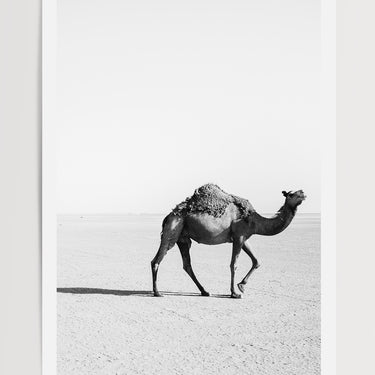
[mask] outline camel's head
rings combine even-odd
[[[286,198],[285,203],[286,204],[293,208],[295,208],[301,204],[306,198],[306,196],[302,190],[299,190],[294,192],[290,191],[289,192],[283,191],[282,193],[285,197]]]

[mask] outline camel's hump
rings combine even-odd
[[[233,203],[240,209],[241,216],[245,217],[255,211],[253,207],[248,200],[229,194],[222,190],[219,186],[210,183],[202,186],[195,190],[193,195],[177,205],[173,211],[173,213],[179,216],[189,213],[205,213],[215,217],[219,217],[223,215],[229,204]]]

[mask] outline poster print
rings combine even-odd
[[[321,366],[321,254],[320,250],[321,172],[321,134],[319,130],[321,90],[321,2],[273,1],[117,1],[57,0],[56,186],[57,234],[57,328],[56,371],[62,374],[320,374]]]

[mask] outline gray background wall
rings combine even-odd
[[[41,373],[41,260],[40,171],[41,97],[40,71],[41,67],[41,0],[1,0],[0,5],[0,185],[0,275],[2,296],[0,306],[0,374],[25,374],[32,375]],[[373,68],[375,64],[374,43],[375,27],[371,20],[375,10],[373,3],[362,0],[340,1],[337,10],[338,41],[337,88],[338,151],[337,176],[337,223],[338,227],[337,262],[337,324],[338,374],[375,373],[375,364],[372,359],[375,335],[373,287],[374,283],[373,219],[375,182],[373,170],[374,150],[373,146],[375,117],[373,109],[375,78]]]
[[[41,370],[41,217],[40,213],[41,197],[41,171],[40,167],[41,157],[41,0],[0,0],[0,6],[0,191],[0,274],[1,286],[0,313],[0,374],[8,375],[19,374],[39,374]]]
[[[374,37],[375,29],[373,18],[375,11],[375,2],[362,0],[358,1],[337,1],[337,163],[337,324],[338,374],[375,374],[374,349],[375,329],[374,272],[375,258],[373,233],[374,229],[373,215],[375,207],[374,193],[375,189],[374,162],[375,158],[374,145],[375,133],[374,129],[375,119],[374,105],[375,101],[375,75],[374,71],[375,61]]]

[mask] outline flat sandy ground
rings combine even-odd
[[[271,237],[254,236],[249,243],[262,266],[252,274],[242,300],[229,299],[231,245],[206,246],[193,243],[191,252],[193,268],[199,280],[212,295],[208,297],[201,297],[192,281],[183,270],[181,258],[177,246],[171,250],[161,264],[159,274],[159,289],[165,292],[165,298],[151,297],[151,278],[150,261],[158,249],[162,215],[77,216],[58,217],[58,375],[113,374],[270,374],[320,374],[320,220],[318,216],[300,216],[281,234]],[[251,260],[242,252],[236,278],[238,283],[251,266]]]

